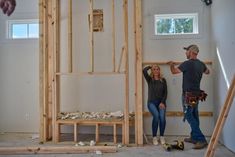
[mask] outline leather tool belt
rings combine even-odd
[[[185,92],[185,95],[186,103],[193,107],[195,107],[196,103],[197,105],[199,101],[205,101],[207,96],[207,94],[202,90],[198,91],[190,92]]]

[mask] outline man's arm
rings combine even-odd
[[[181,70],[179,68],[175,67],[175,63],[172,61],[168,61],[170,62],[166,63],[170,65],[170,69],[172,74],[176,74],[181,73]]]

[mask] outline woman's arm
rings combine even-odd
[[[151,78],[149,74],[148,75],[148,70],[151,69],[151,66],[148,66],[143,69],[143,74],[147,82],[150,82],[151,80]]]

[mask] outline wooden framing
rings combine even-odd
[[[125,72],[115,72],[115,20],[113,20],[113,36],[113,58],[112,56],[113,64],[113,68],[112,72],[95,72],[94,61],[94,49],[93,20],[93,0],[89,0],[89,12],[90,16],[89,21],[90,25],[89,34],[90,62],[90,72],[80,73],[74,73],[72,67],[73,69],[72,54],[72,42],[72,0],[68,0],[68,68],[68,72],[62,73],[60,71],[60,0],[40,0],[39,4],[40,10],[40,80],[40,110],[41,114],[40,119],[40,141],[44,142],[51,139],[55,142],[59,142],[60,125],[65,124],[72,124],[74,127],[74,142],[77,138],[77,134],[78,126],[87,124],[91,124],[96,126],[96,140],[99,141],[99,126],[104,125],[113,126],[114,142],[117,142],[117,130],[116,132],[117,126],[122,126],[123,139],[122,139],[124,144],[129,144],[129,76],[128,39],[128,0],[123,0],[123,17],[124,37],[123,41],[124,41],[125,67]],[[62,75],[70,76],[91,75],[125,75],[125,93],[124,116],[124,120],[120,123],[115,121],[107,123],[100,121],[94,121],[91,123],[87,121],[80,122],[74,121],[67,123],[62,122],[57,119],[57,115],[60,111],[60,79]],[[115,4],[113,0],[112,5],[113,11],[113,19],[115,16],[114,12]]]
[[[229,113],[230,108],[233,102],[235,93],[235,76],[234,74],[232,82],[228,91],[226,99],[224,104],[222,108],[219,116],[217,121],[211,138],[205,154],[205,157],[213,157],[215,152],[216,147],[218,142],[219,136],[221,132],[226,120]]]
[[[73,34],[72,29],[73,31],[72,23],[73,19],[72,21],[72,0],[69,0],[68,11],[68,72],[72,73],[73,69],[73,65],[72,62],[73,64],[72,57],[73,59],[72,50],[72,32]]]
[[[124,115],[124,144],[129,144],[129,57],[128,52],[129,48],[128,43],[128,2],[127,0],[123,0],[123,9],[124,23],[123,21],[124,27],[124,36],[125,54],[125,85],[125,98]]]
[[[89,153],[97,151],[101,151],[103,153],[113,153],[117,152],[117,147],[115,146],[36,146],[24,147],[20,146],[22,147],[0,147],[0,154],[3,155],[18,155],[43,154],[68,154]]]
[[[115,41],[116,43],[116,38],[115,29],[116,31],[115,26],[115,2],[116,1],[112,0],[112,57],[113,67],[113,71],[114,73],[116,68],[115,53],[116,55],[115,50],[116,46]]]
[[[143,62],[143,65],[150,65],[154,64],[161,65],[167,65],[167,61],[164,61],[160,62]],[[210,61],[204,61],[205,64],[212,65],[212,62]],[[177,65],[181,64],[183,62],[177,61],[173,62]]]
[[[122,120],[114,120],[110,121],[100,120],[80,120],[78,119],[74,120],[68,119],[70,120],[57,120],[56,125],[58,131],[59,131],[56,137],[56,142],[59,142],[60,140],[60,133],[59,129],[61,125],[69,125],[74,126],[74,141],[75,143],[78,142],[77,133],[77,127],[80,126],[95,126],[95,138],[97,143],[100,142],[99,135],[99,127],[102,126],[112,126],[113,128],[113,143],[116,144],[117,142],[117,126],[123,127],[122,128],[122,134],[124,134],[124,121]],[[122,141],[124,139],[123,137]],[[124,141],[121,142],[124,143]]]
[[[135,82],[136,90],[136,100],[135,98],[136,106],[136,118],[135,125],[136,141],[137,145],[143,145],[143,106],[142,104],[143,100],[142,89],[143,91],[142,82],[142,0],[135,0],[134,3],[135,7],[134,5],[135,25],[134,23],[135,29],[135,33],[136,31],[135,38],[135,44],[136,66],[136,84]]]
[[[171,117],[183,117],[184,115],[185,114],[181,111],[167,111],[166,114],[166,116]],[[199,115],[205,117],[212,117],[213,115],[213,113],[211,112],[207,112],[203,111],[205,112],[199,112]],[[143,116],[151,116],[151,113],[149,112],[143,112]]]

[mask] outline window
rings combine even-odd
[[[158,14],[154,16],[154,27],[155,35],[179,35],[194,34],[198,34],[198,14],[196,13],[193,13],[189,14]]]
[[[20,39],[35,38],[39,38],[39,25],[38,20],[11,20],[7,21],[8,28],[7,32],[8,34],[8,38],[13,39]]]

